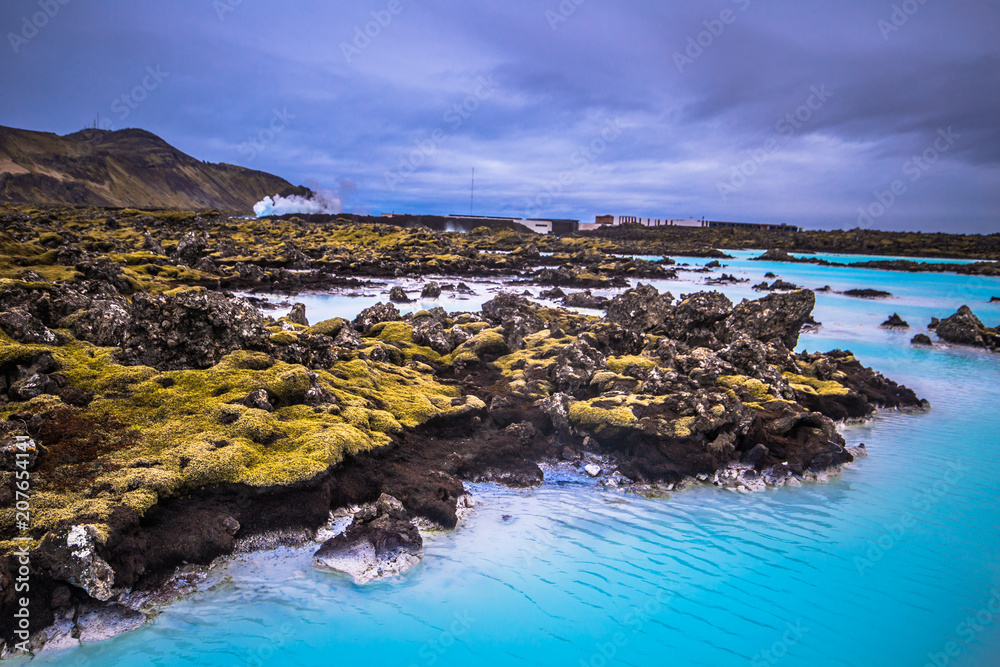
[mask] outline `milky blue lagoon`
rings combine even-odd
[[[967,302],[989,326],[1000,322],[1000,306],[987,303],[1000,293],[1000,280],[929,274],[911,274],[746,261],[751,253],[738,253],[725,270],[759,282],[767,270],[804,287],[873,288],[891,291],[895,299],[868,301],[820,293],[815,317],[824,328],[801,338],[801,350],[851,349],[865,363],[910,386],[934,405],[925,415],[883,413],[877,421],[843,428],[849,444],[867,443],[870,454],[829,484],[777,489],[748,496],[701,487],[656,500],[602,490],[583,478],[554,474],[542,488],[523,492],[474,485],[477,509],[457,531],[427,538],[425,561],[401,580],[362,588],[309,566],[314,546],[239,557],[214,574],[223,582],[172,605],[142,630],[104,643],[35,659],[33,665],[478,665],[992,665],[1000,664],[1000,613],[1000,566],[1000,398],[1000,356],[957,348],[919,349],[907,343],[933,316],[946,317]],[[353,314],[385,297],[382,288],[372,288],[367,299],[334,295],[303,297],[311,320]],[[681,272],[679,280],[656,284],[677,294],[698,291],[705,275]],[[477,309],[498,285],[470,283],[480,296],[440,304],[449,309]],[[880,331],[878,324],[895,311],[912,324],[910,332]],[[760,297],[747,284],[723,289],[732,299]]]

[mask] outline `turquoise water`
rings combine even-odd
[[[997,479],[1000,424],[1000,356],[963,349],[912,349],[907,341],[931,316],[944,317],[967,302],[991,325],[1000,321],[1000,308],[985,303],[1000,292],[1000,280],[739,262],[728,263],[758,283],[768,269],[799,285],[886,288],[897,297],[877,302],[820,294],[816,315],[824,328],[802,338],[801,349],[849,348],[867,364],[908,385],[932,402],[934,410],[916,415],[885,413],[873,422],[843,428],[850,444],[867,443],[871,454],[830,483],[744,495],[700,487],[658,501],[603,491],[584,479],[553,476],[540,490],[510,491],[488,486],[473,486],[478,508],[458,531],[429,537],[424,562],[400,581],[363,588],[310,568],[311,549],[288,549],[242,557],[226,566],[224,583],[174,604],[143,629],[101,644],[34,660],[36,665],[335,665],[359,662],[378,665],[789,665],[1000,665],[1000,613],[1000,561],[1000,483]],[[310,319],[357,313],[358,302],[339,297],[311,297],[307,302]],[[877,325],[894,311],[911,321],[914,332],[881,331]],[[677,294],[701,289],[691,281],[660,284]],[[746,285],[723,290],[734,299],[757,296]],[[486,299],[494,284],[472,285]],[[477,299],[444,307],[476,308]]]
[[[801,258],[815,258],[837,263],[850,264],[874,261],[913,260],[914,258],[899,256],[880,256],[854,255],[831,253],[817,253],[809,254],[793,253],[793,256]],[[982,260],[977,260],[942,258],[917,258],[914,261],[930,264],[968,264],[975,263]]]
[[[930,264],[969,264],[978,262],[983,260],[958,259],[950,258],[917,258],[902,256],[875,255],[829,253],[800,253],[796,252],[791,255],[800,258],[811,258],[825,260],[831,262],[845,264],[852,264],[875,261],[910,260]],[[747,259],[760,256],[765,251],[761,250],[725,250],[726,254],[742,259]]]

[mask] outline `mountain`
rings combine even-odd
[[[185,154],[150,132],[138,129],[112,131],[89,129],[63,136],[0,126],[0,201],[36,204],[63,204],[142,208],[214,209],[248,211],[264,197],[292,189],[290,182],[276,176],[232,165],[206,163]]]

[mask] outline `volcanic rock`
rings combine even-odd
[[[21,343],[31,344],[54,345],[59,341],[55,333],[50,330],[36,317],[29,312],[19,309],[13,309],[0,313],[0,327],[12,339]]]
[[[949,343],[996,348],[998,344],[997,330],[986,327],[967,305],[963,305],[958,312],[950,317],[940,321],[936,328],[936,332],[940,339]]]
[[[440,298],[442,292],[442,288],[437,282],[429,282],[423,286],[421,294],[421,299],[436,299]]]
[[[724,342],[732,341],[740,334],[768,343],[774,341],[780,341],[790,351],[796,347],[802,327],[810,320],[815,304],[815,294],[807,289],[795,292],[771,294],[759,301],[745,301],[736,307],[726,320],[721,337]]]
[[[884,291],[872,289],[852,289],[844,292],[844,295],[857,298],[876,299],[889,298],[893,296],[891,293]]]
[[[880,328],[891,329],[909,329],[910,325],[897,314],[894,314],[879,326]]]
[[[160,370],[176,370],[194,368],[206,368],[217,364],[226,354],[239,349],[266,350],[269,345],[270,332],[265,328],[262,313],[246,300],[208,291],[191,290],[174,295],[153,296],[143,293],[136,294],[132,302],[132,316],[125,344],[124,355],[128,364],[151,366]]]
[[[639,333],[647,333],[661,328],[672,310],[674,298],[669,292],[661,295],[654,286],[640,284],[636,287],[612,299],[607,311],[607,319]]]
[[[567,307],[578,308],[593,309],[597,310],[606,308],[610,300],[605,297],[594,296],[590,290],[569,294],[562,298],[562,304]]]
[[[369,506],[356,513],[352,523],[345,532],[325,542],[313,557],[313,566],[319,569],[336,571],[350,575],[356,584],[362,585],[386,577],[402,574],[418,564],[423,557],[423,543],[419,531],[398,499],[383,493],[373,507]]]
[[[357,316],[353,322],[354,329],[362,334],[366,333],[377,324],[389,321],[400,321],[402,318],[396,306],[391,303],[381,303],[364,310]]]
[[[389,297],[391,302],[398,303],[411,303],[412,301],[409,297],[404,289],[400,286],[395,286],[390,290]]]
[[[198,261],[204,252],[207,245],[203,237],[194,231],[190,231],[184,235],[171,255],[171,258],[180,263],[193,267]]]
[[[295,303],[287,317],[287,321],[304,326],[310,326],[306,314],[306,306],[301,303]]]

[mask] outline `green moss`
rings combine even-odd
[[[157,255],[149,251],[138,251],[140,252],[127,253],[120,255],[111,255],[112,258],[119,259],[130,266],[139,266],[153,263],[156,259],[165,259],[163,256]]]
[[[276,345],[285,346],[293,345],[298,342],[298,337],[293,333],[286,331],[280,331],[282,332],[275,333],[270,336],[270,341]]]
[[[560,350],[574,341],[572,338],[553,339],[550,331],[544,330],[526,337],[522,349],[497,359],[493,365],[502,375],[509,391],[530,398],[541,398],[551,395],[553,388],[546,380],[535,379],[530,384],[526,380],[526,372],[532,371],[532,377],[547,376],[549,370],[555,363]],[[540,373],[538,369],[546,369],[546,373]]]
[[[454,325],[474,336],[491,327],[487,322],[476,321],[468,323]]]
[[[794,390],[809,394],[828,395],[836,395],[841,396],[849,394],[848,388],[834,381],[824,381],[816,378],[785,372],[783,376]]]
[[[48,232],[40,235],[38,240],[39,244],[43,245],[47,245],[50,243],[58,244],[62,244],[64,241],[63,237],[57,233],[53,232]]]
[[[650,370],[656,367],[657,363],[650,358],[638,356],[623,356],[619,357],[609,357],[607,360],[607,366],[610,371],[621,374],[630,366],[637,366],[646,370]]]
[[[236,370],[266,370],[274,366],[275,360],[265,353],[252,351],[236,351],[227,356],[222,359],[216,368],[223,370],[231,369]]]
[[[189,293],[201,293],[206,291],[204,287],[198,286],[188,286],[184,285],[164,292],[164,296],[174,297]]]
[[[613,398],[598,398],[585,401],[578,401],[571,404],[569,410],[569,418],[574,427],[592,433],[601,440],[610,440],[620,437],[631,429],[639,421],[623,396]]]
[[[772,395],[770,386],[757,379],[741,376],[720,376],[717,381],[718,385],[726,388],[745,392],[748,396],[761,401],[772,400],[776,397]]]
[[[347,321],[341,318],[333,318],[318,323],[312,326],[308,331],[312,335],[323,335],[331,337],[336,337],[347,322]]]
[[[366,336],[377,338],[384,341],[405,342],[412,342],[414,337],[414,332],[412,327],[404,322],[396,321],[392,322],[383,322],[375,325]]]
[[[245,438],[257,444],[268,445],[284,437],[285,433],[276,424],[272,415],[266,411],[240,406],[228,406],[224,414],[233,414],[239,417],[230,425],[228,432],[236,436]]]
[[[675,438],[684,438],[692,436],[692,428],[697,420],[697,417],[693,416],[686,417],[682,417],[670,423]]]
[[[461,345],[478,356],[491,355],[501,355],[507,352],[508,350],[504,337],[500,329],[487,329],[477,334],[471,339]]]
[[[265,353],[235,352],[210,369],[162,372],[146,367],[125,367],[114,362],[115,351],[73,341],[61,347],[24,346],[0,334],[0,360],[30,360],[43,351],[51,352],[71,385],[97,394],[90,406],[74,413],[95,418],[106,415],[134,427],[138,436],[133,443],[106,456],[111,469],[76,490],[57,490],[44,475],[35,480],[36,529],[41,532],[69,519],[105,523],[120,504],[142,513],[161,500],[208,484],[241,483],[262,486],[290,483],[317,475],[347,455],[390,444],[392,435],[434,417],[483,406],[474,396],[452,404],[461,394],[459,389],[438,384],[427,371],[359,360],[339,362],[327,371],[316,371],[317,381],[335,395],[342,410],[316,410],[300,403],[313,382],[304,367],[275,361]],[[58,397],[45,395],[0,407],[0,420],[12,412],[45,413],[69,409]],[[261,387],[273,395],[274,413],[248,408],[235,402]],[[12,531],[14,516],[4,508],[0,513],[0,530]]]

